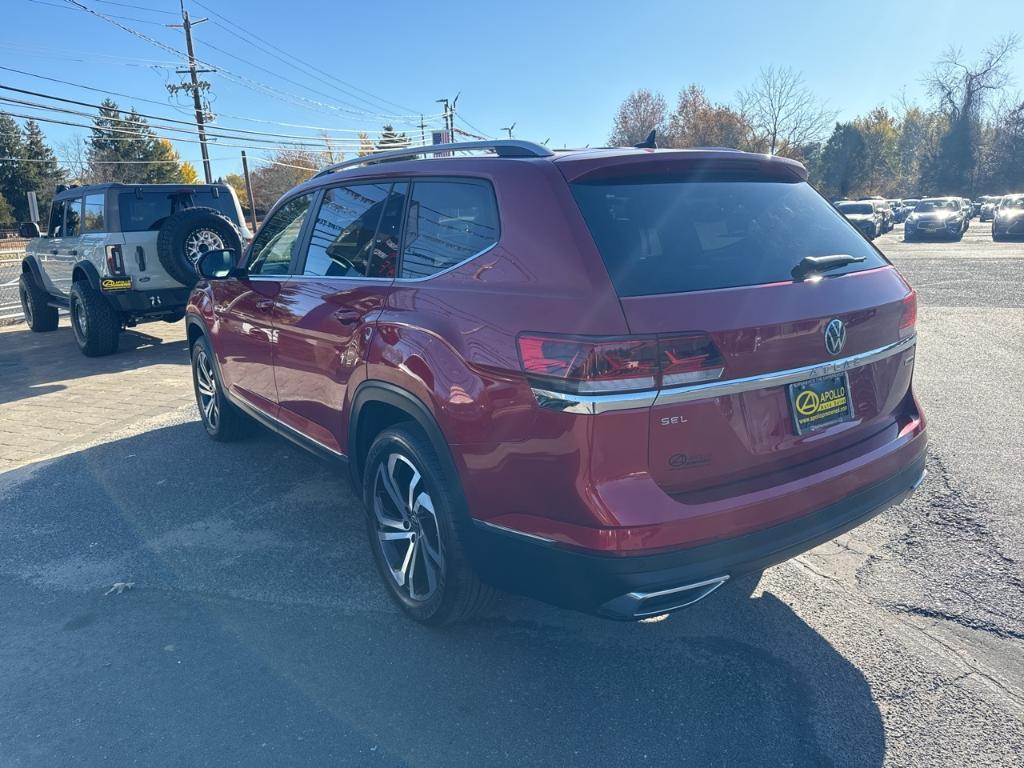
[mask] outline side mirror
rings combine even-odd
[[[30,239],[42,237],[37,223],[33,222],[24,222],[19,225],[19,229],[18,231],[19,237]]]
[[[213,250],[203,253],[196,262],[196,268],[199,275],[204,278],[209,279],[244,278],[248,275],[248,270],[243,267],[237,267],[238,254],[235,250],[227,249],[225,250]]]

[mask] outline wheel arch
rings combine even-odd
[[[30,254],[25,256],[22,260],[21,265],[21,270],[23,274],[29,274],[39,288],[43,290],[46,290],[42,276],[42,272],[36,260],[35,256]]]
[[[374,439],[384,429],[404,421],[413,421],[424,432],[442,466],[451,477],[455,478],[459,476],[447,439],[430,409],[417,397],[407,390],[390,383],[376,380],[368,380],[360,384],[353,397],[349,422],[347,445],[351,478],[356,489],[361,489],[365,458]],[[464,511],[466,507],[460,483],[457,495]]]
[[[72,283],[76,282],[85,281],[96,291],[100,291],[100,277],[95,265],[88,261],[80,261],[75,264],[72,273]]]

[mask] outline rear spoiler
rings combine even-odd
[[[807,180],[809,174],[803,164],[788,158],[716,148],[712,149],[639,151],[619,154],[611,157],[592,152],[558,159],[556,163],[568,182],[593,182],[611,179],[654,176],[687,178],[773,180],[793,182]]]

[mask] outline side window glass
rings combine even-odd
[[[250,249],[247,262],[247,267],[250,274],[282,275],[288,274],[293,253],[300,236],[305,219],[311,203],[312,195],[308,194],[293,198],[280,207],[270,219],[266,221],[256,237]]]
[[[84,210],[82,232],[105,232],[104,205],[105,194],[98,194],[96,195],[87,195],[84,199]]]
[[[54,201],[52,204],[47,236],[52,238],[61,237],[63,233],[63,221],[65,201]]]
[[[73,237],[78,235],[80,231],[81,206],[82,198],[77,198],[66,201],[63,236],[66,237]]]
[[[407,182],[398,182],[393,185],[385,205],[375,239],[367,276],[383,278],[394,278],[397,273],[398,258],[400,249],[401,221],[407,198],[409,185]]]
[[[407,220],[401,271],[401,278],[418,278],[427,277],[454,266],[485,250],[498,241],[499,228],[496,204],[492,189],[487,182],[470,179],[447,179],[414,182]]]
[[[391,182],[371,182],[332,188],[326,191],[312,231],[309,250],[302,275],[344,277],[361,277],[369,274],[368,266],[374,251],[374,238],[388,199]]]

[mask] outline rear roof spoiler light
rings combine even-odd
[[[639,392],[713,380],[721,377],[724,370],[719,352],[708,334],[700,332],[674,335],[611,338],[579,337],[526,333],[518,335],[518,347],[522,369],[533,382],[550,391],[578,394],[602,394]]]

